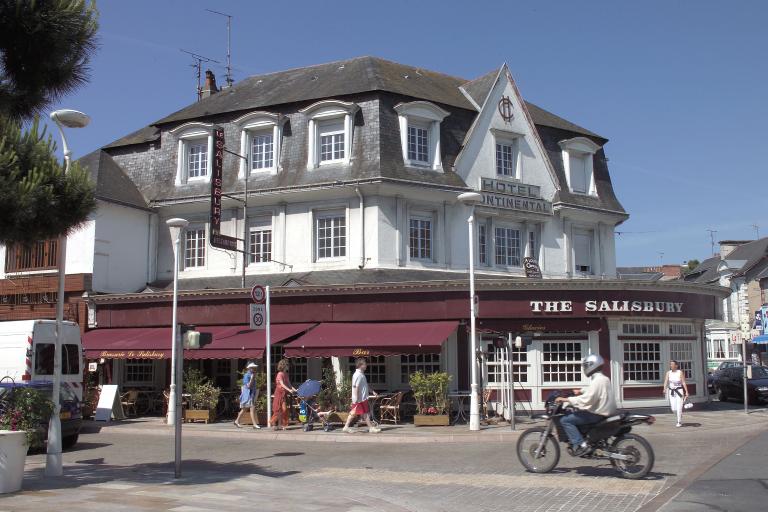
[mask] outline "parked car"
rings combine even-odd
[[[719,364],[720,365],[707,375],[707,383],[709,394],[716,394],[716,389],[714,383],[724,369],[729,368],[738,367],[743,366],[741,362],[737,360],[733,360],[729,361],[724,361]]]
[[[742,400],[744,395],[744,366],[738,366],[725,369],[721,371],[714,383],[718,396],[721,401],[726,401],[730,399],[737,399]],[[768,368],[761,366],[751,366],[751,378],[747,380],[747,396],[749,404],[768,403]]]

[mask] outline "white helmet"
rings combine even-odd
[[[598,371],[603,367],[604,363],[604,359],[600,355],[596,354],[591,354],[585,358],[582,362],[582,370],[586,376],[590,376],[594,373]]]

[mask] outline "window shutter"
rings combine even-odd
[[[572,191],[582,193],[587,193],[587,180],[586,159],[583,155],[577,154],[569,154],[570,165],[570,178]]]
[[[575,267],[577,271],[586,272],[591,272],[592,260],[591,250],[592,240],[591,235],[583,233],[576,233],[574,237]]]

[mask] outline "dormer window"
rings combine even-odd
[[[594,177],[593,163],[594,159],[594,155],[601,147],[591,140],[584,137],[577,137],[575,138],[561,141],[559,144],[562,149],[562,155],[565,172],[570,191],[574,193],[588,195],[597,195]]]
[[[177,170],[175,182],[177,186],[192,182],[208,182],[210,178],[210,172],[212,164],[213,147],[212,125],[201,123],[187,123],[176,128],[170,132],[178,139]]]
[[[350,163],[355,116],[359,108],[357,104],[335,100],[325,100],[316,103],[300,111],[308,116],[308,169],[314,169],[322,165],[339,164],[346,164]]]
[[[253,112],[238,118],[233,122],[241,128],[241,145],[240,154],[246,156],[248,160],[240,159],[240,167],[239,178],[243,180],[247,169],[249,174],[264,173],[277,174],[280,164],[280,151],[283,128],[286,118],[280,115],[267,112]]]
[[[440,123],[450,113],[433,104],[422,100],[408,103],[400,103],[394,107],[399,117],[399,122],[403,159],[406,166],[442,171],[440,144]]]

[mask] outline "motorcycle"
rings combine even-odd
[[[624,478],[637,479],[644,477],[651,471],[655,459],[653,449],[647,440],[641,436],[631,433],[632,426],[642,424],[652,425],[655,421],[654,416],[622,412],[595,424],[579,427],[590,449],[581,458],[600,460],[609,460],[611,464]],[[561,419],[573,410],[565,403],[557,403],[556,398],[563,395],[557,392],[550,395],[545,403],[546,414],[540,417],[548,421],[546,427],[536,427],[524,431],[518,440],[516,449],[519,460],[527,470],[537,473],[546,473],[552,471],[558,464],[560,457],[560,448],[558,442],[567,444],[567,452],[574,457],[574,453],[564,429],[561,424]]]

